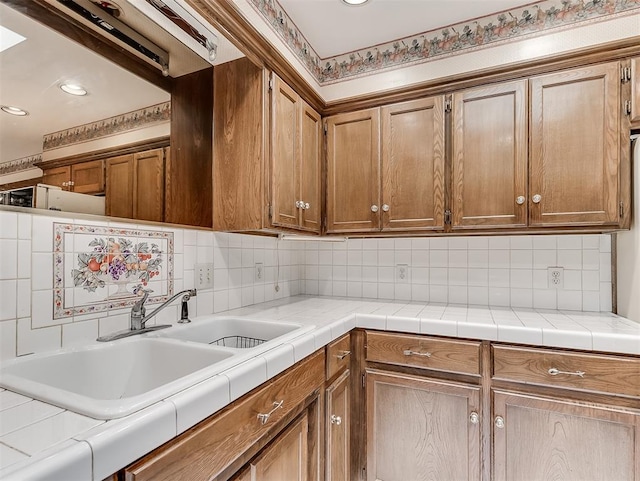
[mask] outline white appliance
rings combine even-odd
[[[59,187],[45,184],[37,184],[35,190],[35,198],[33,207],[43,209],[69,212],[101,215],[105,215],[105,197],[65,191]]]

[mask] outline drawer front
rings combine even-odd
[[[511,381],[594,392],[640,397],[640,359],[601,355],[564,352],[540,349],[531,349],[507,346],[493,346],[493,379]]]
[[[329,344],[326,349],[327,356],[326,361],[326,379],[328,380],[332,378],[337,374],[348,368],[350,363],[351,358],[350,335],[347,334]]]
[[[280,377],[268,382],[266,386],[250,395],[231,408],[203,422],[172,441],[154,451],[138,462],[126,469],[126,479],[138,481],[149,480],[157,481],[183,479],[192,481],[212,479],[226,468],[257,441],[267,434],[276,423],[296,408],[315,390],[322,386],[324,369],[324,351],[319,351]],[[260,420],[260,415],[266,415],[272,413],[265,419]],[[274,405],[282,401],[280,408]]]
[[[420,336],[367,332],[366,349],[366,361],[385,363],[412,367],[467,374],[479,376],[481,372],[480,363],[480,353],[481,343],[477,342],[457,340],[448,340],[424,336]]]

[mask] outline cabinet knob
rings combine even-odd
[[[383,212],[388,212],[390,209],[389,205],[385,204],[383,204],[382,208]]]
[[[304,204],[303,209],[306,210],[308,210],[310,208],[310,204],[307,202],[305,203]]]
[[[533,203],[537,204],[540,203],[541,199],[542,199],[541,195],[537,194],[535,194],[532,198]]]
[[[516,202],[519,206],[520,205],[524,204],[525,200],[526,200],[524,196],[519,196],[516,198]]]
[[[495,426],[500,429],[504,428],[505,424],[504,418],[500,416],[496,416],[496,417],[494,421]]]
[[[295,202],[296,209],[297,208],[302,208],[302,201],[299,200]]]
[[[371,208],[371,212],[376,213],[377,213],[379,209],[377,205],[372,205]]]
[[[284,400],[282,400],[278,402],[273,402],[273,409],[267,413],[260,413],[256,416],[262,425],[266,424],[270,417],[277,409],[282,408]]]
[[[470,413],[469,420],[472,424],[478,424],[480,419],[480,417],[478,413],[474,411]]]
[[[342,422],[341,416],[331,415],[330,420],[331,424],[334,424],[339,426]]]

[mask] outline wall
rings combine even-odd
[[[630,232],[622,232],[617,234],[617,290],[618,314],[640,322],[640,266],[640,224],[637,219],[640,214],[640,168],[638,164],[640,160],[640,140],[636,139],[634,143],[634,172],[633,176],[634,196],[634,203],[632,213],[632,224]]]
[[[130,229],[138,227],[148,230],[154,230],[153,226],[138,226],[130,223],[97,221],[89,217],[72,219],[50,216],[45,212],[41,215],[4,211],[0,211],[0,360],[31,353],[92,342],[100,335],[129,327],[129,308],[89,313],[79,313],[57,319],[53,317],[55,241],[53,233],[54,223],[74,223],[87,229],[107,227]],[[274,238],[221,233],[192,229],[157,227],[154,229],[173,233],[173,270],[174,292],[195,287],[194,267],[196,263],[214,263],[214,288],[198,290],[198,296],[189,301],[190,317],[200,316],[283,297],[299,294],[298,269],[298,255],[299,243],[278,240]],[[179,318],[179,300],[157,316],[157,323],[175,323]],[[255,262],[263,262],[264,274],[260,281],[255,281]],[[66,252],[65,256],[74,255],[74,251]],[[279,290],[274,290],[277,278]]]
[[[611,235],[544,235],[537,236],[463,237],[372,239],[351,239],[342,243],[308,242],[304,251],[303,292],[311,294],[444,303],[457,303],[488,306],[507,306],[523,308],[611,311],[612,296],[611,269]],[[560,266],[564,268],[564,285],[562,289],[548,289],[548,271],[549,266]],[[405,266],[406,279],[401,283],[397,265]]]

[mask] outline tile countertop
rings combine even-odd
[[[296,296],[225,312],[215,317],[234,315],[256,319],[289,321],[316,327],[296,338],[246,360],[212,377],[129,416],[107,421],[96,420],[5,390],[0,391],[0,480],[101,480],[178,435],[249,391],[355,327],[556,347],[640,355],[640,324],[610,313],[499,308],[354,299]]]

